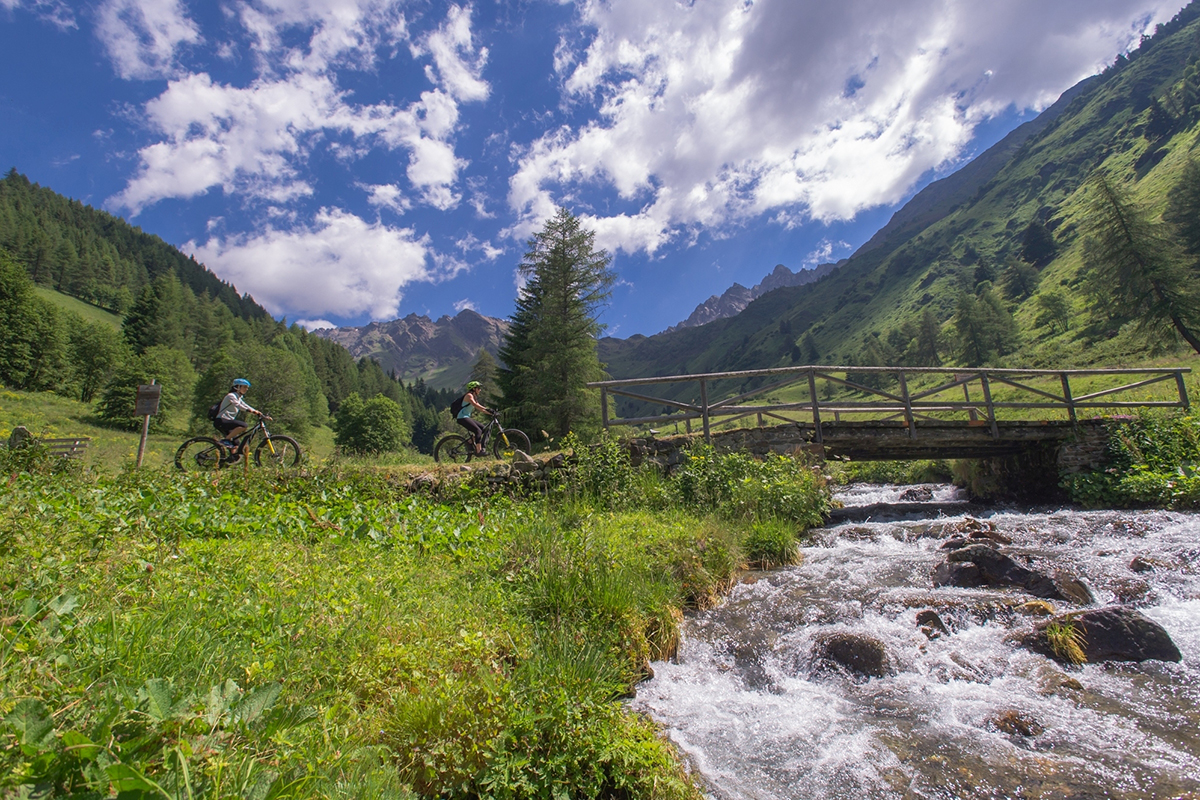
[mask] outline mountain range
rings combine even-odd
[[[317,329],[311,333],[342,345],[356,358],[369,357],[378,361],[385,371],[394,372],[397,377],[410,382],[418,379],[435,388],[457,388],[465,381],[482,349],[496,355],[508,329],[507,320],[483,316],[470,309],[465,309],[454,317],[444,316],[435,321],[424,315],[410,314],[403,318],[385,322],[373,322],[365,326]]]

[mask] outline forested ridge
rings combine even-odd
[[[0,182],[0,383],[19,390],[55,392],[96,404],[97,417],[110,425],[132,427],[135,386],[154,379],[163,385],[162,412],[153,422],[159,428],[207,430],[205,411],[238,375],[252,379],[255,404],[275,416],[287,430],[304,440],[313,426],[338,423],[337,412],[353,395],[363,402],[382,395],[397,405],[404,419],[403,442],[429,452],[452,393],[432,389],[419,380],[406,385],[369,358],[356,361],[343,346],[274,320],[262,307],[176,248],[120,219],[31,182],[14,168]],[[120,315],[120,329],[67,311],[34,287],[52,290]]]
[[[13,167],[0,182],[0,246],[25,266],[34,282],[51,287],[118,314],[124,313],[135,301],[143,289],[157,278],[170,274],[197,295],[205,294],[223,303],[237,316],[249,319],[268,315],[250,296],[240,296],[235,287],[223,281],[198,262],[156,236],[149,234],[120,218],[61,195],[28,180]]]

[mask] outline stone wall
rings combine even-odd
[[[1058,449],[1057,464],[1061,475],[1103,469],[1107,464],[1108,445],[1112,429],[1130,417],[1113,417],[1083,421],[1079,424],[1077,433],[1073,440],[1062,443]]]

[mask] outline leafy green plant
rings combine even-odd
[[[1084,472],[1066,476],[1062,484],[1074,501],[1088,507],[1161,507],[1187,509],[1200,507],[1200,477],[1193,466],[1200,460],[1200,417],[1175,413],[1145,413],[1112,424],[1107,457],[1110,465],[1103,471]]]

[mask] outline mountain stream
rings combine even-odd
[[[930,574],[946,554],[939,546],[963,526],[978,525],[966,513],[954,515],[954,487],[930,487],[940,516],[920,518],[893,504],[888,517],[834,524],[813,533],[797,566],[750,575],[719,607],[687,616],[677,659],[654,664],[655,678],[640,685],[633,706],[661,723],[715,798],[1174,798],[1200,791],[1200,516],[1161,512],[973,510],[975,518],[1012,541],[1003,550],[1038,569],[1067,571],[1086,580],[1101,604],[1127,602],[1164,628],[1182,653],[1182,662],[1106,662],[1068,668],[1012,642],[1013,633],[1034,624],[1015,607],[1034,598],[1014,589],[933,587]],[[814,656],[815,641],[832,633],[866,633],[886,646],[891,673],[869,679],[846,670],[823,669]],[[896,503],[906,487],[854,486],[837,496],[848,508]],[[931,639],[915,622],[918,611],[935,609],[948,631]],[[1059,613],[1083,607],[1055,600]]]

